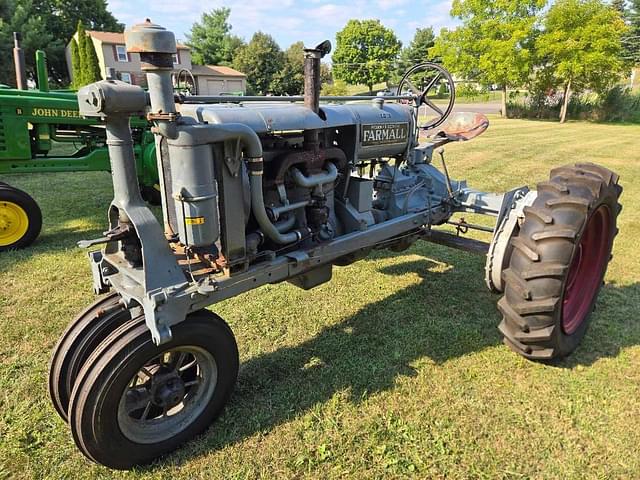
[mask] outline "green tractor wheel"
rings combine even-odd
[[[141,184],[140,186],[140,190],[142,198],[152,206],[157,206],[161,205],[161,196],[160,192],[159,185],[148,186]]]
[[[33,198],[25,192],[9,185],[4,183],[0,183],[0,251],[23,248],[28,246],[33,243],[38,236],[40,232],[42,224],[42,216],[40,208]]]

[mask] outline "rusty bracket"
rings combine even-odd
[[[154,121],[164,121],[175,122],[180,118],[181,114],[177,112],[171,112],[167,113],[161,112],[154,113],[150,112],[146,114],[146,119],[151,122]]]

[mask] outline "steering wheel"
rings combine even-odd
[[[190,95],[198,95],[197,88],[197,84],[193,75],[191,71],[187,69],[183,68],[178,73],[176,79],[177,88],[179,88],[181,84],[181,80],[184,75],[184,82],[187,87],[180,93],[187,93]],[[187,82],[189,78],[192,82]]]
[[[432,62],[426,62],[414,66],[405,73],[398,86],[397,95],[415,95],[417,110],[417,128],[424,130],[432,129],[444,123],[453,110],[455,99],[455,84],[449,72],[440,65]],[[429,93],[448,96],[448,102],[446,106],[438,105],[429,97]],[[444,87],[444,93],[441,92]]]

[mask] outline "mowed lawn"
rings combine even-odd
[[[238,340],[242,364],[237,389],[222,417],[206,434],[148,468],[118,473],[88,462],[76,449],[67,426],[52,409],[45,389],[50,351],[71,318],[93,300],[87,254],[74,246],[79,239],[97,237],[104,228],[111,187],[108,173],[16,175],[5,180],[32,193],[42,206],[45,224],[41,238],[30,250],[0,254],[0,479],[29,478],[364,478],[640,478],[640,170],[640,127],[574,123],[563,124],[494,119],[488,132],[476,140],[446,149],[451,176],[468,179],[476,188],[497,191],[546,179],[552,167],[579,161],[596,161],[618,172],[625,189],[613,259],[586,340],[573,356],[554,367],[524,361],[502,344],[495,296],[483,286],[484,258],[422,242],[403,253],[380,252],[350,267],[334,268],[334,281],[308,292],[287,284],[269,286],[240,296],[213,307],[230,324]]]

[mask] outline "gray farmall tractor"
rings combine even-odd
[[[103,250],[90,252],[95,292],[104,294],[73,321],[55,347],[48,384],[55,408],[69,422],[76,444],[88,458],[113,468],[124,469],[151,461],[205,430],[219,416],[236,383],[239,361],[234,335],[223,320],[205,307],[265,284],[287,281],[307,290],[331,279],[333,265],[346,265],[365,257],[372,249],[403,250],[419,239],[486,253],[486,282],[492,290],[505,292],[497,305],[504,317],[499,327],[509,348],[531,360],[549,361],[569,355],[583,339],[610,258],[622,188],[615,173],[593,163],[558,167],[535,191],[523,186],[501,194],[479,192],[449,177],[440,148],[449,142],[469,140],[485,131],[489,122],[479,114],[452,114],[455,87],[449,74],[436,64],[416,65],[403,78],[394,97],[363,97],[366,102],[337,105],[330,102],[358,100],[362,97],[319,98],[319,60],[331,49],[327,42],[305,52],[305,97],[175,97],[171,83],[172,55],[176,50],[175,35],[148,21],[126,32],[127,49],[140,54],[150,91],[112,79],[85,86],[78,94],[81,114],[105,122],[115,197],[108,210],[109,228],[101,238],[80,243],[86,247],[104,243]],[[140,198],[129,118],[142,113],[152,122],[158,154],[164,227]],[[450,220],[456,212],[471,212],[495,217],[492,242],[484,244],[436,227],[452,222],[462,229],[480,227]],[[434,104],[427,94],[445,85],[451,94],[446,108]],[[441,170],[432,165],[440,156]]]

